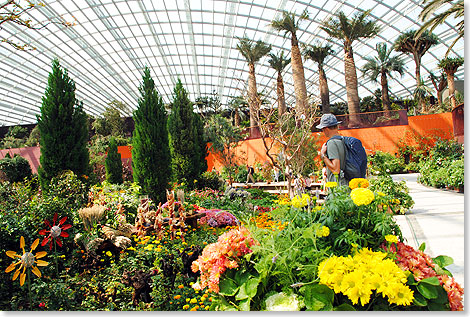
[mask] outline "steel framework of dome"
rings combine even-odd
[[[16,42],[29,44],[37,49],[20,51],[5,43],[0,43],[0,126],[35,123],[42,101],[52,60],[57,57],[75,82],[77,99],[83,101],[86,113],[99,116],[110,101],[119,100],[130,108],[128,115],[137,107],[143,68],[148,65],[158,90],[165,102],[170,102],[176,81],[179,77],[193,102],[197,96],[208,96],[215,92],[220,98],[222,105],[227,105],[231,97],[246,95],[248,70],[246,61],[236,48],[239,38],[245,36],[272,44],[272,52],[284,51],[290,56],[290,39],[268,26],[271,21],[281,16],[284,10],[299,15],[307,8],[310,19],[301,22],[297,36],[300,43],[310,44],[317,40],[324,43],[328,41],[326,32],[320,30],[320,23],[341,10],[350,17],[358,11],[371,10],[371,18],[377,20],[382,29],[377,37],[356,41],[353,47],[359,82],[359,94],[361,98],[371,95],[379,86],[362,77],[359,69],[365,62],[363,56],[376,56],[375,45],[384,41],[390,47],[398,36],[405,31],[418,29],[420,25],[418,17],[422,10],[422,1],[406,0],[307,0],[303,1],[279,0],[175,0],[171,1],[133,0],[56,0],[29,12],[33,24],[48,21],[61,21],[74,22],[75,26],[67,27],[59,23],[52,23],[38,30],[31,30],[12,23],[3,23],[0,27],[0,36]],[[422,59],[422,78],[429,83],[427,71],[437,72],[437,64],[457,35],[455,23],[447,21],[433,30],[441,42],[429,50]],[[336,54],[327,59],[325,65],[332,103],[345,100],[343,49],[339,41],[331,40]],[[256,65],[257,90],[274,101],[276,97],[276,73],[264,57]],[[390,82],[391,96],[410,97],[416,86],[414,77],[415,65],[411,57],[405,54],[407,72],[400,80]],[[317,65],[308,59],[304,64],[307,89],[310,97],[319,98]],[[291,66],[284,71],[286,102],[291,105],[295,102]],[[464,56],[464,42],[461,38],[451,51],[450,56]],[[464,79],[464,71],[462,67],[456,74],[459,79]]]

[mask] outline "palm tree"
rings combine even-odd
[[[240,123],[243,117],[243,121],[246,117],[245,113],[244,111],[248,105],[247,101],[246,100],[243,96],[238,96],[236,97],[232,97],[232,98],[229,104],[233,114],[234,118],[234,124],[236,127],[240,127]]]
[[[426,103],[427,99],[428,101],[428,97],[432,95],[432,91],[429,87],[425,85],[423,80],[421,80],[419,84],[416,88],[413,93],[413,97],[418,103],[422,105],[421,111],[422,113],[426,113],[427,112]],[[414,110],[414,114],[416,115],[416,107]]]
[[[426,4],[421,13],[419,17],[423,23],[425,22],[421,27],[416,34],[416,38],[417,37],[421,36],[424,31],[428,29],[431,33],[439,25],[443,23],[452,15],[454,15],[454,18],[459,21],[456,25],[457,29],[458,36],[452,43],[449,47],[446,53],[446,57],[452,48],[459,39],[464,38],[464,0],[459,0],[455,2],[452,0],[424,0],[422,4]],[[442,7],[448,3],[451,7],[444,11],[438,14],[431,17],[436,11]]]
[[[237,44],[237,48],[244,57],[248,63],[249,68],[248,89],[248,100],[250,111],[250,127],[252,128],[257,125],[256,114],[255,112],[259,111],[260,106],[261,102],[257,92],[256,84],[255,69],[255,63],[259,61],[263,57],[269,53],[271,49],[271,45],[266,45],[263,41],[259,40],[255,43],[252,39],[250,39],[246,37],[239,38],[239,43]]]
[[[322,113],[330,113],[330,108],[329,91],[326,74],[323,67],[325,59],[330,55],[334,54],[334,50],[332,50],[332,46],[329,44],[323,46],[318,42],[313,45],[306,46],[303,52],[304,57],[310,59],[318,64],[319,80],[319,85],[320,95],[321,99]]]
[[[402,76],[403,76],[405,71],[404,61],[399,55],[391,56],[391,52],[393,51],[393,47],[388,49],[386,43],[379,43],[376,45],[377,57],[364,57],[366,64],[362,68],[363,76],[367,76],[371,80],[378,83],[378,79],[380,74],[380,82],[382,89],[382,101],[383,107],[386,112],[386,116],[389,116],[391,108],[390,107],[390,102],[388,84],[388,77],[391,77],[393,72],[396,72]]]
[[[330,36],[343,41],[345,66],[345,80],[350,118],[350,125],[355,126],[359,125],[359,118],[356,114],[360,112],[360,102],[358,92],[358,86],[356,68],[354,60],[352,45],[354,41],[363,38],[370,38],[378,34],[380,30],[380,28],[375,21],[367,20],[366,19],[370,13],[370,9],[368,11],[356,13],[353,18],[349,19],[343,12],[340,12],[335,19],[331,18],[323,22],[321,28]]]
[[[428,31],[423,32],[420,37],[416,38],[417,31],[411,30],[400,35],[396,40],[394,44],[394,49],[399,52],[403,53],[412,54],[416,67],[415,73],[416,79],[416,86],[418,87],[421,83],[421,78],[420,74],[421,62],[422,57],[430,48],[438,43],[438,39],[436,35],[433,34]],[[425,104],[421,103],[421,108],[424,112]]]
[[[456,103],[455,94],[454,96],[455,90],[454,77],[455,73],[458,69],[458,68],[464,64],[464,57],[456,57],[452,58],[450,57],[446,57],[439,61],[438,67],[442,69],[446,73],[447,77],[448,86],[449,92],[449,96],[451,101],[452,109],[453,109],[457,106]]]
[[[431,81],[436,91],[437,95],[438,105],[441,106],[442,104],[442,92],[447,86],[447,77],[445,73],[446,72],[441,72],[440,76],[438,77],[432,72],[430,72],[429,78]]]
[[[277,55],[271,53],[269,54],[270,58],[268,61],[270,65],[277,73],[277,85],[278,107],[278,117],[281,117],[286,111],[285,95],[284,88],[282,72],[287,65],[291,62],[291,59],[284,56],[284,51],[281,51],[281,53]]]
[[[271,22],[270,26],[279,32],[284,31],[284,36],[291,35],[291,60],[295,94],[296,102],[296,110],[299,116],[306,111],[308,106],[306,85],[305,80],[304,69],[296,32],[299,28],[300,21],[308,19],[308,13],[305,9],[296,21],[295,13],[289,13],[283,10],[283,16],[280,18]]]

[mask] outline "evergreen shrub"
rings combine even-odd
[[[8,154],[0,161],[0,171],[4,174],[7,181],[12,182],[18,182],[23,180],[32,176],[32,171],[30,166],[28,160],[17,154],[15,154],[13,158]]]
[[[118,151],[117,143],[113,136],[110,139],[107,156],[105,161],[106,175],[106,179],[109,183],[116,184],[123,184],[123,176],[122,174],[123,170],[122,166],[121,155]]]

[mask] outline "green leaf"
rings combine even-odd
[[[219,294],[227,296],[231,296],[235,295],[239,288],[235,283],[233,280],[225,278],[225,279],[220,280],[219,284],[219,288],[220,288]]]
[[[442,255],[441,255],[431,259],[435,262],[434,263],[438,265],[439,267],[444,268],[449,265],[453,264],[454,262],[453,258],[448,256]]]
[[[344,303],[334,308],[335,311],[355,311],[355,308],[352,306],[346,303]]]
[[[242,301],[241,301],[239,305],[239,310],[242,311],[250,311],[250,303],[251,299],[246,299]]]
[[[426,298],[429,299],[434,299],[438,297],[437,287],[436,286],[424,283],[419,283],[417,286],[418,291]]]
[[[414,294],[413,304],[417,306],[423,307],[427,306],[427,301],[420,293],[416,292]]]
[[[244,284],[240,286],[239,290],[235,298],[238,300],[250,299],[254,297],[257,293],[258,283],[259,285],[260,280],[257,278],[252,278],[247,280]]]
[[[305,294],[304,299],[307,310],[319,311],[320,310],[324,311],[333,309],[333,305],[334,293],[330,288],[325,285],[317,284],[313,284],[315,285],[310,285],[304,286],[305,290]]]
[[[427,284],[439,286],[440,284],[439,280],[438,278],[434,276],[435,277],[431,277],[420,280],[419,284],[420,283],[425,283]]]
[[[416,282],[413,274],[411,273],[410,273],[407,278],[407,284],[410,285],[416,285],[419,283],[417,282]]]
[[[447,304],[449,303],[448,296],[447,292],[446,292],[442,286],[437,289],[438,295],[438,297],[437,298],[433,300],[433,302],[441,304]]]
[[[428,305],[428,310],[431,311],[447,311],[448,309],[446,305],[434,302],[430,302]]]
[[[234,278],[235,282],[239,285],[241,285],[245,283],[248,278],[249,278],[251,274],[245,269],[241,269],[243,270],[237,270],[237,271]]]
[[[303,231],[302,236],[307,239],[309,238],[313,239],[315,238],[314,236],[313,227],[309,227],[304,230]]]
[[[419,250],[423,252],[424,252],[425,248],[426,248],[426,244],[424,242],[419,246]]]

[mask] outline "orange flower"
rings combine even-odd
[[[14,251],[6,251],[6,255],[11,258],[17,258],[21,259],[17,262],[12,264],[6,268],[5,272],[8,273],[15,269],[16,265],[20,264],[19,268],[14,272],[12,280],[15,280],[20,275],[20,287],[24,284],[26,275],[26,269],[31,267],[31,270],[36,276],[41,277],[41,273],[38,268],[38,266],[47,266],[48,262],[41,260],[36,260],[45,256],[46,256],[47,252],[43,251],[37,252],[35,256],[32,252],[35,250],[39,243],[39,239],[36,239],[31,246],[30,252],[26,252],[24,248],[25,246],[25,241],[23,236],[21,236],[20,241],[20,247],[23,251],[23,255],[19,255]],[[21,268],[23,270],[20,274]],[[33,265],[36,264],[36,266]]]

